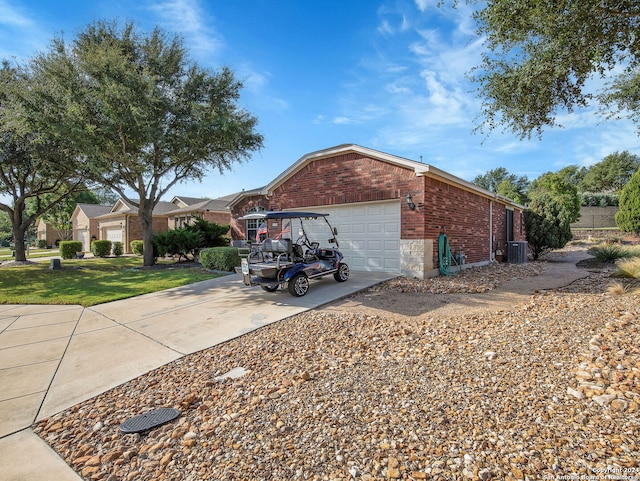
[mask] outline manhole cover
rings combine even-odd
[[[119,427],[120,431],[124,433],[137,433],[149,430],[153,428],[173,420],[180,416],[180,411],[173,408],[161,408],[159,409],[150,411],[144,414],[136,416],[125,421]]]

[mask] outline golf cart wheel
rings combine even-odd
[[[290,294],[296,297],[300,297],[305,295],[309,289],[309,280],[307,276],[303,273],[299,273],[289,280],[288,285],[288,290]]]
[[[349,279],[349,268],[347,264],[341,263],[340,264],[337,272],[334,273],[334,279],[338,282],[343,282]]]
[[[269,292],[275,292],[278,288],[277,284],[276,286],[261,285],[261,287],[264,291]]]

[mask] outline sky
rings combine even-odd
[[[475,34],[475,24],[468,6],[436,8],[437,0],[80,0],[0,0],[0,58],[24,63],[35,53],[48,50],[51,39],[60,35],[69,42],[88,24],[97,20],[134,21],[140,31],[147,32],[157,26],[170,33],[181,34],[193,61],[214,71],[227,66],[244,85],[238,104],[258,119],[257,131],[264,135],[264,147],[245,162],[222,174],[214,170],[200,183],[177,184],[163,200],[170,200],[171,195],[214,198],[264,186],[304,155],[342,144],[357,144],[394,155],[430,164],[468,181],[497,167],[532,180],[544,173],[571,165],[590,166],[613,152],[627,150],[640,156],[636,127],[628,121],[603,121],[594,107],[559,116],[564,128],[545,129],[542,139],[522,140],[509,132],[473,133],[481,121],[480,99],[467,75],[480,61],[484,42]]]

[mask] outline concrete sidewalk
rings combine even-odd
[[[0,481],[54,479],[58,481],[79,480],[79,476],[29,428],[32,424],[183,356],[210,347],[264,326],[351,294],[393,277],[389,274],[352,272],[349,281],[337,284],[331,277],[312,282],[309,294],[298,299],[283,291],[268,293],[256,287],[245,287],[239,275],[232,275],[160,292],[86,308],[80,306],[14,305],[0,305]]]

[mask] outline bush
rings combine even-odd
[[[123,243],[118,241],[114,242],[113,241],[112,250],[112,254],[117,257],[123,255],[124,252],[123,247]]]
[[[143,241],[141,240],[134,240],[130,242],[130,247],[133,254],[141,256],[143,255]]]
[[[636,171],[631,178],[621,191],[619,199],[619,204],[620,210],[616,213],[615,218],[618,228],[624,232],[629,232],[640,233],[640,171]]]
[[[234,267],[241,265],[241,259],[238,253],[238,248],[234,247],[215,247],[200,250],[200,261],[204,268],[212,270],[229,271],[234,271]]]
[[[76,257],[76,253],[83,251],[83,245],[81,241],[60,241],[59,246],[60,256],[64,259],[72,259]]]
[[[183,228],[187,231],[201,233],[202,239],[199,248],[229,246],[229,239],[224,235],[230,230],[230,225],[220,225],[206,220],[200,217],[195,217],[193,224],[188,225]]]
[[[47,247],[46,240],[44,239],[39,239],[37,242],[37,247],[41,249],[45,249]]]
[[[203,237],[202,233],[189,230],[185,228],[180,228],[158,233],[153,238],[154,249],[157,253],[157,256],[174,255],[178,255],[180,259],[194,259],[197,252],[202,242]]]
[[[109,240],[96,240],[91,243],[91,251],[95,257],[106,257],[110,255],[112,246],[112,242]]]
[[[635,254],[633,250],[617,244],[605,243],[592,247],[587,251],[591,254],[599,261],[605,263],[613,263],[621,259],[626,259],[634,256]]]
[[[567,218],[560,215],[561,207],[551,199],[547,199],[546,209],[538,207],[540,211],[529,208],[524,211],[524,223],[526,234],[526,238],[533,255],[533,259],[537,260],[541,254],[548,250],[560,248],[564,247],[572,238],[570,223]]]

